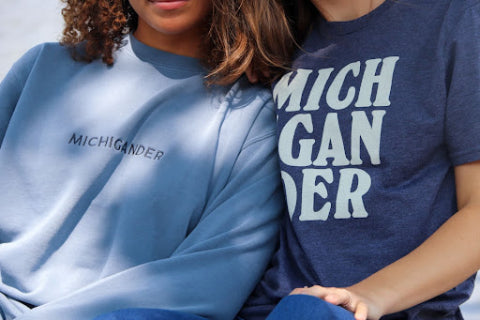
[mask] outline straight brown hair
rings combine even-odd
[[[223,85],[232,83],[248,70],[257,77],[262,84],[269,84],[283,74],[288,66],[295,48],[291,27],[287,18],[280,0],[212,0],[213,9],[210,18],[209,30],[205,31],[204,48],[204,56],[201,60],[209,70],[206,80],[207,84],[216,84]],[[102,59],[104,63],[110,65],[114,63],[114,52],[124,44],[125,35],[135,30],[138,20],[138,16],[126,0],[61,0],[66,4],[62,11],[65,22],[65,26],[61,43],[72,48],[72,55],[76,60],[91,61],[97,59]],[[83,45],[81,50],[77,49],[79,43]]]
[[[289,22],[291,25],[292,33],[294,36],[297,43],[301,44],[310,31],[314,21],[318,13],[317,8],[308,0],[284,0],[283,3]]]

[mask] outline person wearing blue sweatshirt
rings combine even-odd
[[[480,261],[480,0],[291,0],[301,11],[297,26],[309,33],[293,63],[292,70],[276,83],[273,90],[277,109],[280,164],[288,207],[282,226],[280,245],[268,270],[241,313],[244,320],[316,319],[461,320],[463,316],[459,306],[470,297]]]
[[[0,320],[88,320],[112,311],[129,308],[162,309],[219,320],[232,319],[260,278],[276,244],[279,215],[284,207],[277,160],[274,107],[269,90],[249,83],[243,75],[247,69],[265,84],[279,74],[289,57],[288,23],[277,18],[282,6],[275,0],[182,0],[78,1],[68,0],[63,11],[66,24],[62,43],[47,43],[34,47],[16,62],[0,86]]]

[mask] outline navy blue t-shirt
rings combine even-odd
[[[274,87],[278,118],[279,155],[289,214],[285,217],[280,246],[269,269],[241,314],[244,319],[262,319],[279,299],[295,288],[317,284],[340,287],[352,285],[414,250],[457,211],[453,167],[480,159],[480,0],[387,0],[370,14],[349,22],[327,22],[320,18],[295,61],[293,71],[285,75]],[[403,312],[382,319],[462,319],[458,306],[470,296],[473,286],[472,278],[443,295]]]

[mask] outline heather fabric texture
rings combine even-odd
[[[198,60],[152,49],[131,36],[117,54],[115,63],[111,68],[96,60],[89,64],[73,61],[67,48],[54,44],[45,44],[34,48],[16,63],[0,86],[0,308],[3,319],[29,320],[42,319],[84,320],[121,308],[160,308],[190,313],[213,319],[232,319],[261,276],[276,244],[279,215],[283,209],[283,197],[277,160],[274,111],[270,90],[252,86],[244,78],[229,87],[204,86],[205,71]]]
[[[280,247],[263,279],[240,315],[246,319],[264,319],[279,300],[294,288],[315,285],[344,287],[356,283],[415,249],[457,211],[453,167],[480,159],[480,2],[475,0],[388,0],[370,13],[354,21],[330,23],[320,18],[294,62],[292,72],[285,75],[274,87],[274,98],[277,106],[280,165],[287,199],[289,215],[284,218]],[[468,298],[473,288],[473,277],[449,291],[416,307],[382,319],[462,319],[458,306]]]

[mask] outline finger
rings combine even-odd
[[[293,294],[301,294],[314,296],[323,299],[328,293],[328,288],[323,287],[316,285],[316,286],[300,288],[297,288],[290,293]]]
[[[325,297],[324,299],[328,302],[336,305],[340,305],[344,306],[348,309],[351,309],[352,299],[351,295],[348,291],[344,289],[332,288],[329,292]]]
[[[345,304],[344,301],[345,300],[344,297],[337,295],[339,294],[333,293],[329,293],[331,294],[327,294],[324,298],[325,301],[335,305],[343,305]]]
[[[368,312],[368,307],[365,303],[361,302],[357,305],[354,316],[356,320],[367,320]]]
[[[289,295],[294,295],[303,294],[302,292],[302,288],[297,288],[293,290],[292,290]]]

